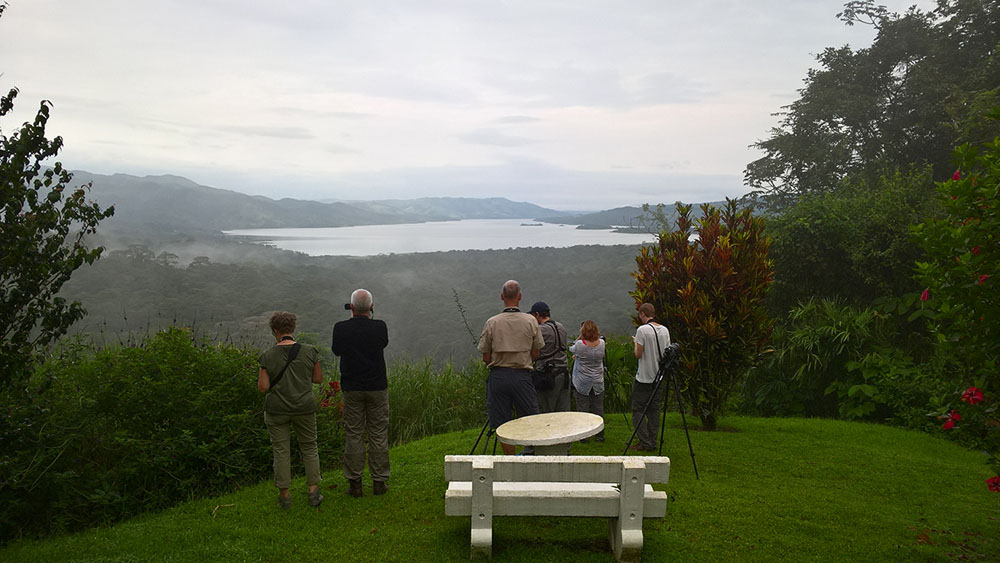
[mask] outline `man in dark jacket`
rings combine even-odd
[[[551,386],[541,387],[536,383],[536,391],[538,399],[539,412],[543,413],[570,411],[570,381],[566,356],[567,340],[567,334],[563,324],[552,319],[549,307],[545,302],[538,301],[532,306],[530,313],[536,320],[539,326],[539,330],[545,343],[534,363],[534,370],[551,374]]]
[[[372,319],[373,301],[371,293],[364,289],[357,289],[352,293],[350,306],[352,313],[351,319],[336,323],[333,329],[332,352],[341,358],[341,385],[344,395],[345,446],[343,464],[343,472],[349,483],[349,494],[355,497],[362,497],[362,479],[365,460],[365,436],[367,431],[367,459],[375,496],[386,493],[390,473],[388,439],[389,408],[384,350],[388,343],[387,325],[382,321]]]

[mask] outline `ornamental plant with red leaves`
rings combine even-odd
[[[709,431],[716,428],[718,415],[733,389],[757,359],[771,335],[773,323],[764,306],[764,298],[773,279],[773,261],[768,258],[769,239],[764,233],[763,219],[753,216],[751,208],[739,209],[735,201],[727,199],[726,206],[720,209],[705,203],[701,206],[702,218],[691,221],[691,205],[677,204],[678,217],[672,230],[660,207],[652,213],[661,230],[656,243],[641,248],[636,260],[637,269],[632,274],[636,281],[635,291],[631,292],[637,306],[646,301],[656,307],[656,319],[669,329],[672,341],[680,343],[680,365],[677,372],[683,398]]]

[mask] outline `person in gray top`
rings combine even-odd
[[[533,375],[540,413],[570,411],[570,386],[568,366],[565,350],[568,342],[566,330],[562,324],[552,319],[549,306],[540,300],[532,306],[530,313],[539,324],[539,330],[545,343],[534,363],[534,371]]]
[[[595,414],[603,417],[604,409],[604,369],[605,341],[601,338],[596,324],[591,320],[586,320],[581,327],[580,336],[570,348],[570,352],[574,357],[572,380],[577,411]],[[603,430],[595,436],[595,440],[602,443],[605,439]]]
[[[323,499],[319,486],[321,477],[317,443],[316,416],[317,407],[313,393],[313,385],[323,382],[317,349],[311,345],[296,343],[293,337],[296,326],[296,315],[285,312],[276,312],[271,316],[269,324],[277,344],[261,354],[258,360],[260,366],[257,383],[259,391],[266,394],[264,402],[264,418],[272,444],[275,485],[279,488],[278,505],[285,510],[292,506],[289,490],[291,481],[290,456],[290,430],[294,427],[302,459],[305,466],[309,506],[319,506]]]

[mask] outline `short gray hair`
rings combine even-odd
[[[521,293],[521,289],[519,283],[515,280],[509,280],[502,286],[501,297],[504,299],[514,299]]]
[[[366,314],[371,310],[373,303],[373,299],[372,295],[368,290],[359,288],[354,291],[351,296],[351,304],[354,312],[360,314]]]

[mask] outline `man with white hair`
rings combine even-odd
[[[349,483],[349,494],[355,497],[363,496],[362,479],[365,462],[365,436],[367,432],[367,459],[375,496],[385,494],[390,473],[388,435],[389,413],[386,366],[383,352],[388,343],[387,325],[382,321],[373,319],[373,297],[366,289],[357,289],[352,294],[349,306],[352,312],[351,319],[336,323],[333,329],[332,352],[341,359],[340,371],[343,394],[345,437],[343,472]]]
[[[537,414],[539,410],[536,393],[531,377],[532,361],[537,357],[545,343],[534,318],[518,309],[519,302],[522,298],[521,289],[517,281],[509,280],[503,285],[500,297],[504,304],[503,312],[490,318],[485,323],[478,347],[484,362],[490,367],[487,382],[487,407],[490,426],[494,430],[512,418],[512,409],[520,416]],[[511,455],[516,451],[514,446],[501,442],[503,453]]]

